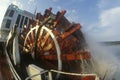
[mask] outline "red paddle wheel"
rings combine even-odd
[[[87,48],[87,44],[86,43],[83,35],[81,31],[81,25],[78,23],[73,23],[69,22],[67,18],[63,15],[67,12],[64,10],[56,13],[58,14],[54,14],[51,12],[52,8],[48,8],[50,9],[46,9],[44,15],[42,15],[39,13],[37,13],[36,18],[36,20],[32,20],[32,17],[29,21],[29,27],[24,26],[22,31],[19,33],[18,38],[19,52],[18,58],[14,58],[13,56],[13,62],[15,62],[14,66],[19,65],[22,63],[24,64],[30,61],[27,56],[29,55],[33,61],[34,62],[29,62],[35,64],[40,67],[46,70],[52,70],[50,69],[71,73],[81,74],[88,71],[84,69],[87,67],[87,64],[89,68],[91,65],[91,64],[90,60],[91,56],[89,52],[86,48]],[[81,77],[66,75],[59,75],[59,79],[62,80],[64,79],[69,80],[95,80],[95,76],[91,76],[89,75]],[[17,29],[17,27],[14,27],[14,33]],[[12,44],[9,41],[8,39],[8,44]],[[19,60],[17,59],[20,58]]]

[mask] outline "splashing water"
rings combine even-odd
[[[115,56],[113,51],[111,51],[106,47],[102,45],[99,44],[95,41],[89,37],[87,36],[89,35],[84,34],[86,41],[88,45],[88,49],[90,50],[92,58],[91,61],[92,61],[94,70],[102,80],[119,80],[120,78],[120,62],[119,64],[120,59],[119,61],[116,56]]]

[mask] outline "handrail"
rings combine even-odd
[[[77,73],[73,73],[60,71],[55,70],[51,70],[49,71],[59,73],[69,75],[82,76],[89,76],[87,75],[92,76],[96,76],[96,74],[82,74],[84,73],[81,74]]]
[[[33,77],[37,77],[35,76],[41,75],[48,72],[48,70],[44,70],[46,71],[43,71],[37,74],[27,77],[25,80],[28,80],[32,78]]]
[[[15,79],[16,80],[22,80],[18,74],[13,66],[13,65],[8,54],[7,50],[5,48],[5,52],[6,54],[7,60],[9,64],[11,72],[12,72]]]
[[[31,79],[31,78],[36,76],[41,75],[48,72],[48,78],[49,80],[53,80],[52,77],[52,72],[63,74],[77,76],[84,76],[82,77],[89,76],[95,76],[95,80],[99,80],[99,76],[98,78],[97,74],[94,73],[90,74],[84,74],[74,73],[66,72],[55,70],[49,70],[51,71],[46,70],[44,71],[42,71],[42,72],[31,76],[26,78],[25,80],[27,80]],[[42,79],[41,78],[41,80],[42,80]]]
[[[81,73],[83,74],[75,73],[66,72],[55,70],[49,70],[52,72],[56,72],[57,73],[69,75],[80,76],[95,76],[95,80],[99,80],[99,78],[98,78],[97,74],[93,73],[94,74],[85,74]],[[52,75],[51,73],[50,75]],[[51,78],[50,80],[52,80]],[[49,77],[50,77],[50,76],[49,75]]]

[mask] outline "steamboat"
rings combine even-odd
[[[2,55],[5,55],[11,72],[15,80],[100,80],[98,76],[94,70],[92,66],[91,58],[92,58],[90,53],[87,47],[87,44],[81,30],[81,25],[78,23],[72,22],[72,23],[63,15],[67,12],[65,10],[59,11],[55,14],[52,12],[52,8],[46,9],[43,15],[40,13],[33,14],[27,11],[19,9],[20,8],[15,5],[11,4],[8,8],[4,17],[3,20],[0,31],[0,46],[2,50]]]

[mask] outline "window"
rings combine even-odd
[[[21,23],[20,24],[20,28],[22,28],[23,24],[24,16],[22,16]]]
[[[26,25],[27,27],[28,17],[26,17],[25,20],[24,25]]]
[[[9,28],[11,23],[11,20],[9,19],[7,19],[5,26],[7,28]]]
[[[21,15],[18,15],[16,22],[17,26],[19,26],[19,22],[20,22]]]
[[[9,14],[9,17],[12,17],[14,14],[14,10],[11,10]]]

